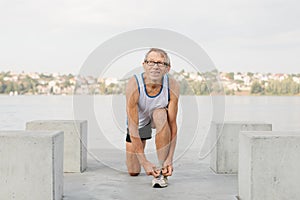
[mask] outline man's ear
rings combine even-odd
[[[145,71],[146,69],[144,68],[146,68],[145,64],[147,63],[143,62],[142,65]]]
[[[167,69],[167,74],[170,70],[171,66],[168,66]]]

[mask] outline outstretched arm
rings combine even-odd
[[[126,108],[128,120],[128,127],[131,140],[133,147],[140,164],[143,166],[147,175],[152,175],[156,178],[159,174],[159,173],[155,171],[155,165],[148,161],[145,156],[144,151],[143,144],[140,138],[138,128],[139,121],[138,116],[138,106],[139,94],[138,87],[136,81],[134,77],[132,77],[129,81],[127,85],[126,92]]]
[[[170,101],[168,107],[168,122],[170,127],[171,133],[171,139],[168,156],[164,164],[164,170],[163,172],[165,176],[170,176],[172,175],[173,167],[173,161],[174,153],[176,145],[177,137],[177,123],[176,121],[178,109],[178,103],[180,88],[178,83],[175,79],[171,78],[169,80],[170,86],[169,84],[170,90]]]

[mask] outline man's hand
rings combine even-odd
[[[159,176],[160,174],[160,170],[157,170],[155,165],[148,161],[146,161],[143,165],[143,167],[145,171],[148,176],[151,175],[155,177],[155,178]]]
[[[164,162],[162,170],[162,174],[167,177],[167,176],[171,176],[173,171],[173,165],[171,160],[168,159]]]

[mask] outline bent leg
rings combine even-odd
[[[161,168],[168,155],[169,151],[170,144],[171,140],[171,133],[167,118],[167,113],[166,109],[158,109],[154,111],[152,117],[153,122],[156,129],[156,135],[155,140],[158,158],[159,162]]]
[[[128,172],[130,176],[138,176],[141,170],[141,166],[135,153],[132,143],[128,142],[126,142],[126,163]],[[142,140],[144,149],[145,147],[146,142],[144,139],[143,142]]]

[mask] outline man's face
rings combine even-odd
[[[159,53],[155,52],[152,52],[148,54],[147,61],[143,62],[143,66],[145,71],[146,76],[152,81],[155,82],[161,81],[162,78],[164,74],[165,74],[170,71],[170,66],[164,65],[165,61],[165,60],[164,56]]]

